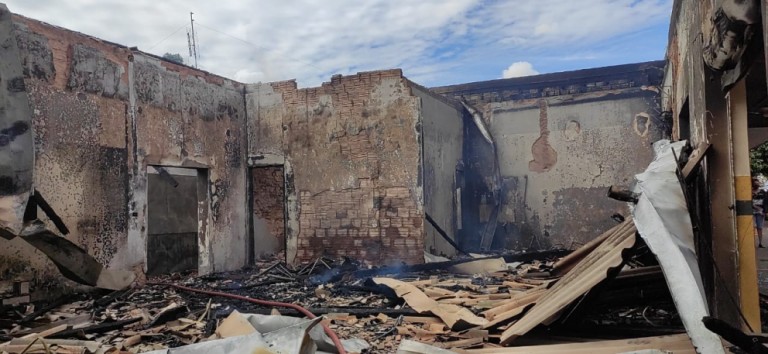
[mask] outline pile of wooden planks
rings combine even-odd
[[[440,319],[440,323],[431,323],[427,326],[403,325],[399,333],[413,333],[411,337],[434,346],[469,353],[507,352],[503,346],[514,345],[515,340],[538,326],[553,324],[566,308],[610,276],[618,274],[625,264],[627,252],[636,244],[636,229],[632,219],[627,219],[555,263],[548,272],[525,272],[512,275],[508,272],[500,272],[490,275],[504,279],[500,286],[474,287],[485,292],[477,295],[468,279],[437,280],[433,279],[406,282],[389,278],[373,278],[375,283],[389,287],[411,307],[418,312],[424,314],[429,313]],[[690,350],[692,346],[686,335],[670,338],[652,338],[640,342],[626,341],[583,343],[573,349],[583,348],[583,352],[593,352],[594,347],[641,349]],[[541,348],[527,347],[507,351],[511,353],[563,352],[566,347],[551,346]],[[462,338],[459,333],[475,333],[475,337]],[[468,291],[450,291],[458,286],[465,286]],[[648,345],[632,345],[639,343]]]

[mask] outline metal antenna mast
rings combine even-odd
[[[189,52],[190,58],[194,58],[194,67],[197,68],[198,66],[197,62],[198,58],[197,48],[195,35],[194,26],[193,12],[190,12],[191,30],[191,34],[189,31],[187,32]]]

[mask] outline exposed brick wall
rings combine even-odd
[[[269,166],[271,167],[258,167],[252,169],[252,186],[253,190],[252,207],[255,226],[254,227],[255,236],[256,240],[270,239],[266,243],[275,247],[272,250],[279,252],[284,251],[285,239],[285,203],[284,196],[285,192],[284,183],[284,169],[281,167]],[[256,242],[255,247],[257,252],[262,251],[267,251],[262,249],[260,242]],[[263,222],[265,227],[262,228],[259,221]],[[261,236],[260,232],[268,233]]]
[[[412,263],[423,262],[423,193],[419,184],[420,156],[421,151],[419,131],[420,118],[419,103],[399,70],[390,70],[337,77],[319,87],[298,90],[294,81],[249,86],[248,103],[250,131],[259,132],[249,137],[250,154],[266,154],[281,151],[293,171],[293,181],[288,181],[295,189],[298,213],[294,232],[288,239],[289,261],[309,261],[319,256],[345,256],[378,264],[405,262]],[[295,237],[295,258],[291,257],[291,237]]]
[[[371,260],[392,260],[415,261],[423,257],[423,213],[413,201],[407,188],[400,187],[379,189],[372,188],[364,182],[360,188],[331,192],[331,191],[312,196],[308,191],[301,194],[301,213],[298,259],[309,260],[319,256],[345,256],[356,259]]]

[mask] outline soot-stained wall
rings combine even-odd
[[[461,224],[461,216],[457,209],[461,207],[460,201],[456,199],[461,195],[460,185],[461,181],[463,137],[463,130],[464,108],[456,101],[451,101],[426,89],[415,84],[411,84],[413,91],[421,100],[422,131],[423,139],[423,171],[424,209],[447,235],[452,238],[454,242],[459,242],[459,228]],[[427,222],[424,229],[425,250],[434,254],[450,256],[455,255],[456,250],[448,243],[443,238],[433,226]]]
[[[422,262],[424,219],[423,194],[421,180],[420,105],[399,69],[346,76],[335,76],[321,87],[298,89],[294,81],[249,85],[247,91],[249,150],[249,164],[278,164],[285,165],[287,210],[286,231],[286,255],[289,262],[309,260],[322,255],[351,257],[375,263]]]
[[[630,185],[635,174],[641,172],[652,158],[651,143],[668,134],[669,126],[661,117],[659,88],[664,66],[663,62],[645,63],[457,85],[432,89],[451,97],[465,100],[482,114],[496,143],[502,181],[496,236],[505,242],[493,242],[500,247],[518,249],[559,247],[574,248],[598,235],[614,223],[609,216],[615,213],[628,214],[625,204],[606,197],[609,185]],[[471,210],[474,206],[464,205],[465,210]],[[485,143],[477,140],[468,144]]]
[[[47,199],[71,230],[67,238],[84,248],[99,261],[111,268],[130,268],[144,263],[146,251],[146,196],[147,164],[200,168],[208,178],[207,201],[199,206],[210,216],[200,222],[200,271],[237,269],[245,263],[245,190],[245,109],[241,84],[194,69],[164,61],[144,53],[78,33],[20,16],[14,16],[13,20],[33,116],[35,139],[35,186]],[[54,267],[42,254],[17,238],[0,248],[0,272],[4,277],[27,276],[40,278],[59,275]]]

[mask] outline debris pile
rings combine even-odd
[[[338,261],[321,258],[295,269],[279,261],[259,263],[253,268],[237,272],[199,276],[157,278],[143,287],[112,292],[102,296],[82,295],[45,304],[4,306],[0,350],[11,353],[58,352],[167,352],[166,348],[184,348],[184,353],[223,352],[231,345],[268,348],[299,352],[339,352],[326,332],[340,337],[346,352],[387,353],[431,353],[440,351],[475,353],[505,352],[514,353],[557,352],[564,342],[596,341],[578,345],[586,352],[600,346],[630,350],[660,349],[692,353],[693,348],[678,317],[657,263],[637,235],[633,221],[629,218],[573,252],[556,251],[447,260],[428,255],[424,258],[433,261],[418,265],[365,269],[350,259]],[[290,304],[293,308],[262,306],[277,301]],[[306,320],[304,308],[319,318]],[[621,338],[644,338],[633,342]],[[267,300],[257,305],[252,299]]]

